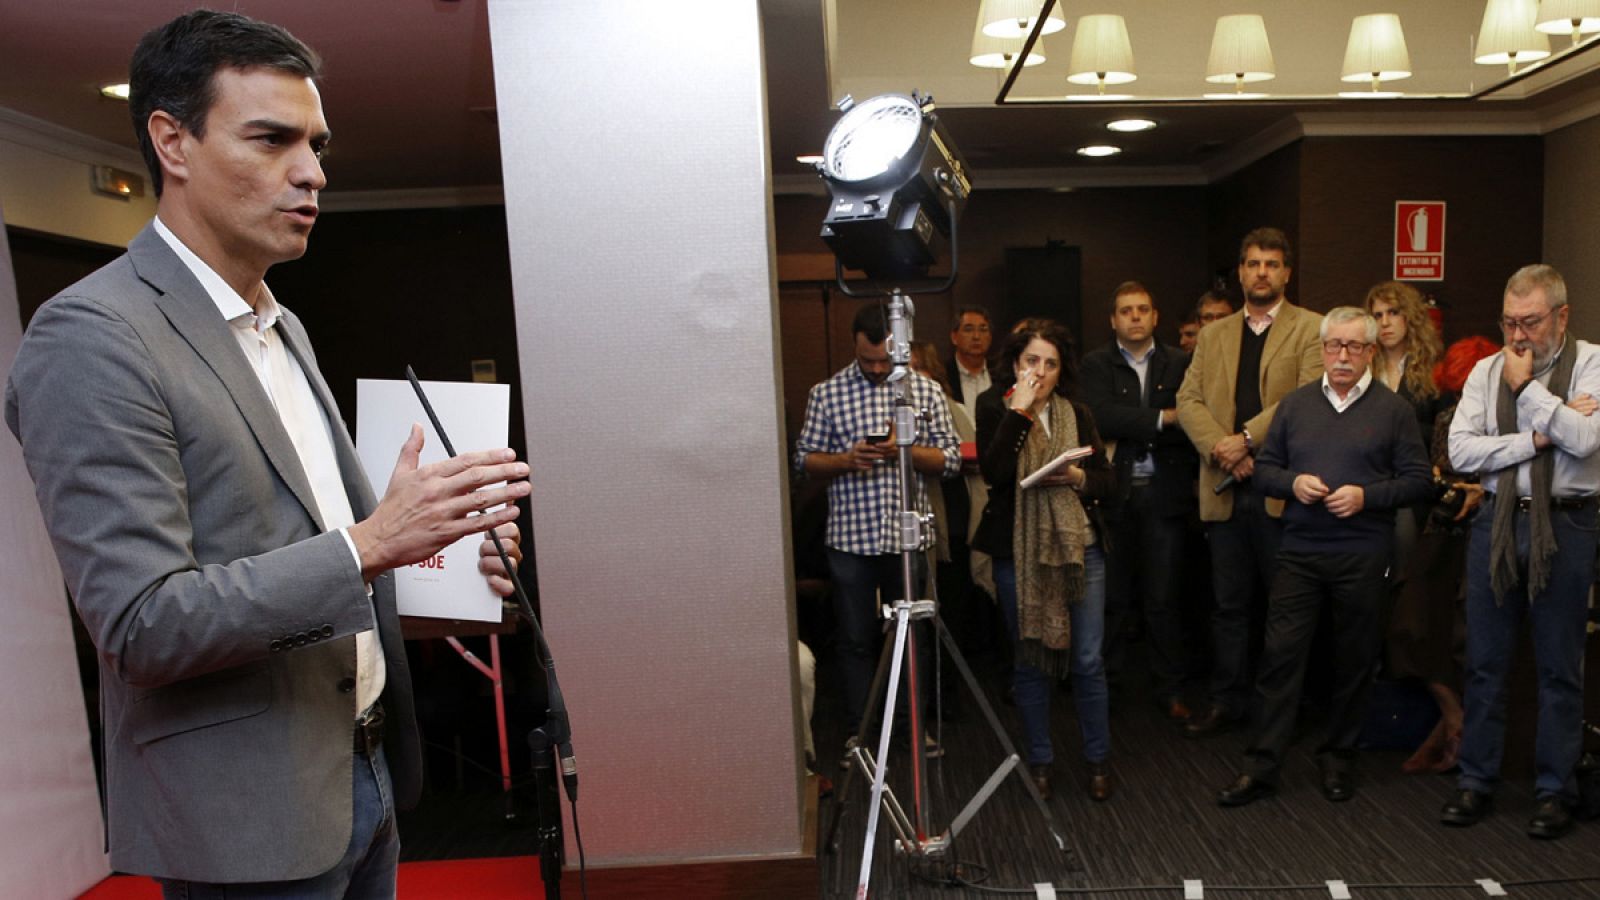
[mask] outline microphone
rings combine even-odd
[[[1237,482],[1236,478],[1231,472],[1213,488],[1215,495],[1219,495],[1235,486]]]

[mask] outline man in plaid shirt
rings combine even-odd
[[[901,505],[895,436],[872,443],[867,436],[886,432],[892,423],[898,388],[886,381],[892,369],[887,343],[887,310],[881,302],[862,305],[852,325],[856,360],[812,390],[793,462],[798,473],[830,480],[828,520],[825,541],[834,590],[835,617],[850,732],[858,730],[872,676],[881,627],[877,601],[891,602],[903,596],[896,515]],[[918,412],[918,436],[912,451],[914,469],[923,476],[950,478],[960,474],[959,444],[943,393],[935,381],[909,372],[911,402]],[[920,662],[930,658],[932,631],[920,622],[916,634]],[[929,509],[923,478],[916,478],[916,508],[926,515]],[[924,537],[923,550],[933,543],[931,528]]]

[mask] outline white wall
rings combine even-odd
[[[0,896],[50,899],[76,897],[110,873],[102,848],[103,831],[88,730],[64,586],[17,442],[8,429],[0,429],[0,571],[6,574],[0,592],[0,710]],[[0,385],[9,375],[22,336],[11,256],[7,242],[0,240]],[[0,203],[0,227],[7,209]]]
[[[802,814],[788,525],[761,32],[756,0],[708,0],[687,6],[655,0],[491,0],[489,8],[529,456],[541,602],[573,720],[584,784],[583,831],[589,862],[598,865],[798,854]]]
[[[1600,203],[1600,117],[1593,117],[1545,135],[1544,194],[1544,260],[1561,271],[1567,283],[1572,310],[1569,328],[1576,337],[1600,343]]]
[[[124,246],[155,213],[155,196],[138,152],[101,141],[0,107],[0,204],[6,209],[9,225],[111,246]],[[106,165],[137,173],[147,180],[144,197],[123,199],[94,192],[91,188],[91,166]]]

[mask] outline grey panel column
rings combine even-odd
[[[541,603],[574,723],[583,789],[580,810],[589,862],[600,865],[792,854],[800,849],[801,804],[791,576],[760,23],[755,0],[683,3],[617,0],[490,0],[490,18],[523,393],[535,490],[532,502]]]

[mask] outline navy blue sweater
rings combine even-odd
[[[1376,379],[1344,413],[1336,412],[1322,390],[1321,379],[1302,386],[1282,398],[1255,462],[1254,481],[1267,495],[1288,500],[1283,513],[1282,550],[1294,552],[1345,553],[1390,552],[1394,530],[1394,510],[1425,499],[1431,490],[1431,468],[1418,430],[1413,407]],[[1293,480],[1302,473],[1319,476],[1331,492],[1351,483],[1364,489],[1363,511],[1347,519],[1336,518],[1323,503],[1303,504],[1293,497]]]

